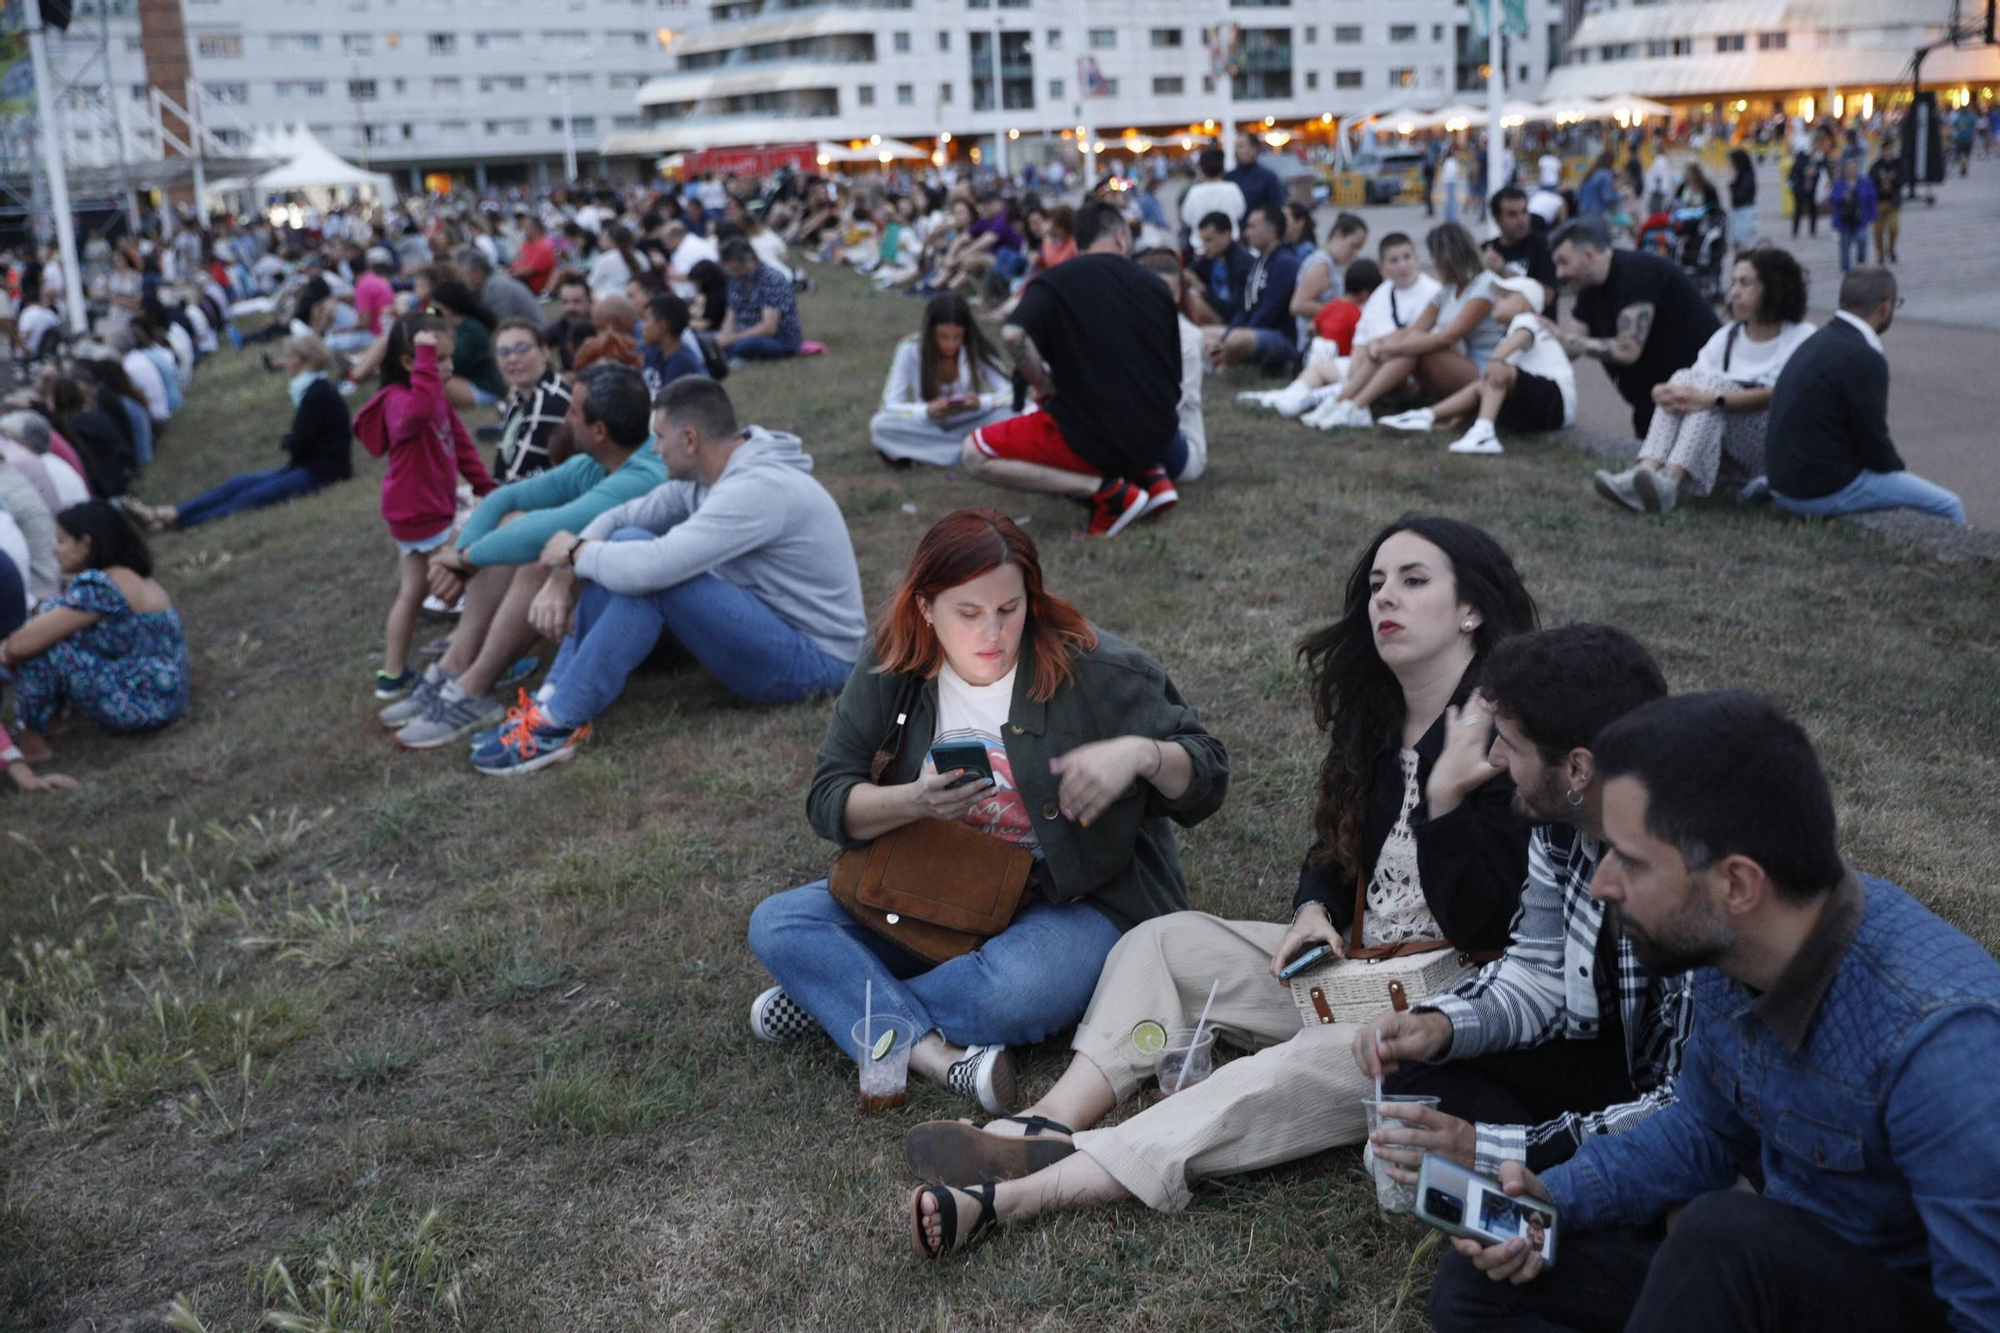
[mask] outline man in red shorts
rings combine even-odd
[[[1078,209],[1074,225],[1079,255],[1037,276],[1026,288],[1001,334],[1018,370],[1033,390],[1040,410],[983,428],[966,438],[960,464],[968,475],[1013,489],[1089,498],[1092,515],[1083,531],[1092,536],[1113,536],[1143,514],[1162,512],[1179,498],[1164,464],[1177,435],[1181,364],[1176,311],[1165,284],[1130,260],[1130,233],[1115,204],[1093,199]]]

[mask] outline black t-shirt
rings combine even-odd
[[[1048,270],[1027,285],[1009,322],[1028,333],[1049,369],[1056,393],[1044,406],[1077,456],[1108,474],[1132,477],[1160,463],[1175,436],[1180,385],[1180,352],[1177,313],[1163,280],[1119,254],[1085,253]]]
[[[301,322],[310,323],[311,314],[318,304],[332,295],[331,287],[322,276],[316,275],[309,279],[301,290],[296,302],[293,318]]]
[[[1639,359],[1629,366],[1605,365],[1624,399],[1635,407],[1649,400],[1652,387],[1666,381],[1675,371],[1691,366],[1702,347],[1721,326],[1713,310],[1679,266],[1656,255],[1620,250],[1613,252],[1609,274],[1603,284],[1577,293],[1573,312],[1593,337],[1613,338],[1620,312],[1636,304],[1652,304],[1655,313]]]
[[[1545,235],[1532,230],[1519,241],[1510,244],[1497,237],[1487,243],[1508,267],[1510,273],[1527,276],[1542,285],[1545,293],[1544,313],[1552,313],[1555,309],[1558,284],[1549,245]]]

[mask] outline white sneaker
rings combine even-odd
[[[1281,416],[1288,418],[1298,417],[1312,405],[1314,390],[1302,383],[1294,382],[1270,396],[1267,404]]]
[[[1352,414],[1354,406],[1350,400],[1335,398],[1324,403],[1304,419],[1307,423],[1324,430],[1353,425]]]
[[[1492,424],[1481,420],[1475,422],[1463,437],[1449,446],[1448,452],[1461,454],[1496,455],[1504,453],[1504,449]]]
[[[1016,1095],[1016,1072],[1011,1056],[1004,1045],[972,1046],[965,1056],[948,1067],[946,1082],[951,1089],[976,1102],[987,1115],[994,1116],[1009,1114],[1013,1108]]]
[[[1376,424],[1396,430],[1413,433],[1427,433],[1435,429],[1436,419],[1435,412],[1429,408],[1419,408],[1382,418]]]
[[[1326,424],[1322,428],[1371,428],[1375,423],[1368,409],[1346,399],[1340,399],[1329,405],[1331,412],[1323,412],[1322,417]]]
[[[817,1026],[812,1017],[779,987],[773,986],[761,993],[753,1002],[750,1018],[751,1031],[760,1040],[775,1044],[787,1043],[807,1035]]]
[[[1250,407],[1271,407],[1272,399],[1281,391],[1273,390],[1249,390],[1239,392],[1236,396],[1237,402]]]

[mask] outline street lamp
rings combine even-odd
[[[578,166],[573,130],[570,83],[572,66],[575,61],[588,58],[595,53],[592,47],[586,45],[557,56],[564,143],[565,173],[564,183],[566,187],[578,180]]]

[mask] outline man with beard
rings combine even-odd
[[[1583,624],[1509,638],[1493,649],[1480,669],[1480,689],[1460,726],[1493,726],[1486,761],[1514,778],[1516,812],[1532,823],[1527,878],[1506,953],[1470,980],[1407,1011],[1382,1013],[1356,1036],[1353,1052],[1363,1073],[1386,1075],[1386,1091],[1436,1095],[1441,1106],[1397,1111],[1405,1123],[1373,1134],[1370,1148],[1390,1177],[1413,1185],[1424,1153],[1436,1153],[1491,1177],[1508,1161],[1542,1171],[1568,1158],[1591,1137],[1624,1132],[1670,1103],[1689,1018],[1686,987],[1645,971],[1589,887],[1602,851],[1602,790],[1591,746],[1600,729],[1668,691],[1652,655],[1627,633],[1603,626]]]
[[[1544,1199],[1559,1209],[1556,1263],[1550,1271],[1519,1239],[1495,1246],[1457,1240],[1431,1291],[1434,1328],[1688,1330],[1967,1330],[2000,1328],[2000,1144],[1992,1114],[2000,1099],[2000,966],[1982,947],[1894,886],[1843,865],[1830,786],[1804,731],[1766,698],[1730,690],[1657,700],[1606,728],[1594,744],[1606,848],[1591,892],[1616,908],[1641,961],[1659,976],[1692,972],[1694,1019],[1673,1104],[1619,1136],[1592,1139],[1541,1179],[1517,1162],[1499,1172],[1508,1194]],[[1729,1188],[1742,1172],[1762,1183],[1758,1191]],[[1663,1238],[1655,1220],[1678,1209]]]

